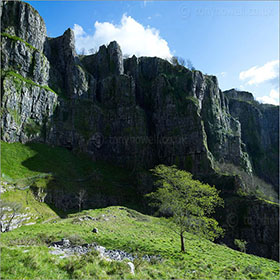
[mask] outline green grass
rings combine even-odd
[[[147,279],[277,279],[279,275],[279,264],[274,261],[239,252],[222,245],[218,245],[197,236],[190,234],[185,234],[186,244],[186,253],[180,253],[180,242],[178,236],[172,231],[172,227],[166,219],[147,216],[125,207],[114,206],[102,209],[84,211],[79,214],[73,214],[67,219],[61,220],[56,223],[48,223],[22,227],[13,231],[3,234],[1,240],[2,251],[1,274],[4,279],[111,279],[122,278]],[[49,254],[47,246],[50,242],[59,240],[62,238],[68,238],[79,243],[85,242],[89,243],[94,242],[111,249],[120,249],[137,254],[161,255],[162,260],[150,263],[143,261],[134,261],[137,267],[135,276],[129,275],[128,267],[125,263],[107,262],[98,258],[95,253],[82,256],[76,256],[64,259]],[[98,219],[94,221],[79,221],[78,216],[90,215]],[[91,231],[94,226],[100,231],[94,235]],[[18,247],[23,245],[28,247]]]
[[[11,143],[1,142],[1,171],[2,180],[21,189],[29,185],[38,189],[46,189],[46,193],[50,189],[61,189],[65,192],[76,193],[82,188],[86,189],[88,195],[102,194],[103,196],[112,197],[133,204],[136,208],[137,202],[137,194],[135,188],[134,178],[130,172],[117,166],[102,162],[93,162],[87,155],[81,154],[74,154],[66,149],[59,147],[52,147],[44,144],[36,143],[23,144],[19,143]],[[2,197],[13,196],[10,192],[5,192]],[[23,190],[21,192],[23,197],[26,195]]]
[[[77,179],[77,180],[85,178],[100,169],[108,175],[114,167],[101,162],[93,162],[85,154],[74,154],[64,148],[58,147],[52,147],[48,145],[37,143],[30,143],[26,144],[1,142],[2,158],[1,157],[2,173],[14,179],[35,176],[41,174],[51,173],[54,177],[59,177],[63,180],[71,181]],[[123,169],[116,168],[117,173],[110,178],[121,179],[126,176],[126,174]],[[13,168],[10,168],[12,164]]]
[[[191,101],[198,107],[199,107],[199,102],[197,98],[196,97],[188,96],[184,99]]]
[[[36,200],[31,190],[27,189],[22,191],[23,190],[15,190],[6,192],[2,194],[1,195],[1,200],[3,200],[9,202],[17,202],[21,204],[22,208],[20,212],[22,214],[27,214],[29,215],[27,216],[31,218],[26,222],[29,223],[34,222],[38,223],[49,219],[59,219],[59,217],[55,211],[49,206],[45,203],[42,203]]]
[[[66,149],[37,143],[22,144],[1,142],[1,162],[2,180],[16,187],[12,190],[4,192],[0,198],[6,201],[21,202],[25,213],[29,213],[32,218],[29,222],[36,222],[35,225],[24,226],[1,235],[1,275],[3,279],[172,279],[277,279],[279,272],[279,264],[274,261],[252,255],[245,254],[231,249],[225,246],[215,244],[203,238],[187,233],[185,237],[186,253],[180,253],[180,238],[171,230],[175,226],[170,224],[167,219],[148,216],[126,207],[115,206],[93,210],[85,210],[80,213],[70,214],[64,219],[59,218],[59,211],[47,204],[36,200],[34,194],[31,189],[20,190],[29,183],[47,191],[49,187],[64,188],[70,192],[81,186],[86,187],[90,195],[100,192],[106,195],[119,195],[131,202],[135,208],[137,203],[136,198],[140,196],[135,191],[133,187],[133,175],[126,170],[103,162],[93,162],[86,156],[82,154],[74,154]],[[133,277],[129,272],[128,265],[124,262],[108,262],[99,258],[95,252],[82,256],[75,256],[63,259],[49,253],[47,245],[62,238],[68,238],[77,244],[90,243],[95,242],[109,249],[121,249],[134,254],[161,255],[162,260],[150,263],[143,261],[134,261],[136,266],[136,273]],[[94,216],[96,220],[80,221],[79,217],[86,215]],[[98,228],[98,234],[91,233],[94,227]]]
[[[31,85],[39,87],[48,91],[50,91],[55,94],[57,94],[56,92],[47,86],[45,85],[40,85],[36,83],[30,79],[24,77],[17,73],[13,71],[2,71],[1,73],[2,77],[4,77],[9,76],[14,78],[17,79],[17,80],[28,84]]]

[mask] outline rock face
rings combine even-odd
[[[162,59],[145,57],[139,59],[135,57],[123,60],[121,50],[117,42],[111,42],[107,47],[102,45],[95,55],[78,57],[76,53],[73,30],[68,29],[61,37],[47,39],[44,25],[39,15],[27,4],[21,2],[17,3],[3,2],[3,11],[13,10],[8,16],[4,15],[2,28],[5,33],[14,28],[17,36],[22,35],[21,39],[14,38],[12,31],[5,36],[2,43],[4,72],[7,77],[3,82],[4,95],[3,104],[4,116],[2,125],[3,139],[7,141],[28,141],[36,138],[45,142],[87,152],[95,159],[107,160],[131,168],[149,168],[160,162],[168,164],[176,163],[179,167],[189,170],[197,176],[215,173],[215,161],[226,161],[242,167],[246,171],[251,172],[251,165],[241,139],[240,123],[230,115],[227,100],[219,88],[216,77],[204,75],[198,71],[191,71],[181,66],[174,66]],[[38,130],[31,135],[23,130],[29,120]],[[26,95],[13,85],[18,78],[23,84],[22,91],[29,91]],[[32,24],[37,24],[40,28],[40,37],[33,29]],[[28,82],[32,90],[25,90],[24,85]],[[18,13],[22,15],[20,21],[14,21]],[[22,104],[28,104],[31,108],[24,108]],[[22,111],[26,117],[22,118]],[[10,112],[10,107],[15,110]]]
[[[246,150],[250,157],[253,167],[254,172],[261,178],[270,183],[275,187],[275,190],[279,192],[278,185],[279,187],[279,106],[275,106],[266,104],[260,104],[254,101],[252,94],[245,92],[241,92],[234,90],[230,90],[223,93],[229,98],[229,109],[232,116],[239,120],[242,132],[241,137],[246,146]]]
[[[1,1],[1,31],[2,35],[1,50],[2,73],[1,84],[2,95],[1,114],[1,139],[8,142],[19,142],[38,141],[88,153],[94,160],[109,161],[136,171],[150,168],[159,163],[174,164],[193,173],[195,177],[216,185],[225,193],[232,194],[242,185],[238,176],[231,174],[225,174],[217,168],[219,162],[236,166],[251,176],[255,174],[278,188],[278,141],[279,106],[256,104],[251,93],[232,90],[223,93],[219,88],[216,76],[203,75],[200,71],[192,71],[180,65],[173,65],[167,61],[156,57],[147,57],[123,59],[121,50],[117,42],[112,42],[107,46],[101,46],[96,54],[85,56],[76,55],[73,30],[68,29],[62,36],[48,39],[44,22],[38,13],[29,4],[19,1]],[[46,196],[52,203],[71,207],[71,194],[63,196],[59,202],[59,190],[54,190]]]
[[[46,28],[43,20],[38,13],[30,6],[25,3],[18,1],[1,2],[1,63],[2,67],[1,72],[1,85],[2,95],[1,114],[2,118],[1,127],[3,140],[11,142],[19,141],[26,142],[35,139],[45,141],[47,133],[47,129],[52,121],[53,112],[57,104],[57,95],[48,87],[50,63],[42,52],[44,47],[46,36]]]
[[[44,21],[37,11],[31,6],[23,2],[19,1],[1,1],[1,7],[0,11],[1,21],[1,33],[7,33],[16,36],[20,38],[31,45],[35,48],[42,52],[43,50],[46,37],[46,27]]]
[[[248,253],[276,260],[279,260],[279,206],[276,204],[269,204],[262,201],[251,198],[233,196],[225,200],[225,210],[220,218],[221,223],[226,230],[226,234],[222,242],[224,242],[233,248],[238,249],[234,244],[234,239],[246,240],[247,244],[246,248]]]

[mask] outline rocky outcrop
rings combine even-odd
[[[246,252],[252,254],[276,260],[279,260],[279,205],[271,203],[269,204],[264,201],[248,197],[231,196],[233,197],[225,199],[225,209],[222,213],[222,217],[218,217],[221,222],[226,234],[222,241],[229,245],[231,247],[237,249],[234,243],[234,239],[239,239],[247,241]]]
[[[4,55],[2,59],[6,66],[5,71],[11,69],[24,78],[30,78],[43,92],[45,84],[57,94],[49,101],[54,92],[47,91],[47,98],[36,98],[32,92],[30,99],[34,100],[28,116],[40,127],[45,119],[50,125],[45,125],[44,135],[37,133],[36,137],[49,143],[87,152],[95,159],[109,160],[131,168],[149,168],[160,162],[168,164],[176,163],[180,167],[188,170],[199,176],[214,173],[214,160],[232,162],[250,172],[250,164],[246,152],[242,150],[242,145],[239,122],[229,115],[228,106],[215,77],[203,75],[200,71],[191,71],[179,65],[175,66],[162,59],[145,57],[138,59],[134,57],[123,60],[121,50],[117,42],[111,42],[107,47],[102,45],[95,55],[78,57],[76,53],[73,30],[68,29],[61,37],[40,39],[44,44],[44,55],[31,46],[34,41],[26,41],[29,37],[24,36],[21,41],[16,41],[8,34],[2,45]],[[35,139],[22,131],[23,123],[17,124],[13,121],[13,126],[20,136],[14,138],[9,131],[11,115],[5,110],[3,133],[5,141],[26,141]],[[14,92],[8,99],[15,104],[15,112],[19,113],[22,102]],[[23,30],[28,30],[29,19],[20,21],[18,28]],[[28,4],[20,3],[21,10],[32,10]],[[12,17],[4,20],[7,26],[13,25]],[[49,104],[50,108],[43,108],[38,100],[45,100],[44,104]],[[12,8],[5,2],[2,7]],[[8,96],[8,91],[4,90],[5,96]],[[32,115],[36,111],[36,118]]]
[[[62,36],[55,38],[47,38],[45,46],[45,53],[51,65],[50,72],[50,78],[49,83],[50,87],[54,89],[57,93],[57,94],[66,98],[86,98],[93,99],[95,91],[95,79],[88,73],[84,71],[79,60],[75,50],[75,43],[73,30],[69,29],[64,32]]]
[[[8,34],[1,35],[1,64],[2,76],[5,76],[5,73],[10,71],[15,72],[25,78],[33,81],[34,83],[42,85],[47,85],[49,80],[49,76],[50,64],[48,60],[43,53],[33,47],[25,41],[19,39]]]
[[[254,100],[252,94],[246,92],[242,92],[234,90],[230,90],[223,93],[229,100],[229,106],[230,114],[237,119],[238,119],[241,125],[241,137],[246,146],[245,146],[253,166],[254,171],[258,176],[274,186],[275,190],[279,192],[278,185],[279,187],[279,106],[264,104],[260,104]]]
[[[21,1],[1,1],[1,7],[0,11],[1,21],[1,33],[5,33],[19,38],[26,42],[41,52],[43,51],[45,41],[46,37],[46,27],[44,21],[37,11],[31,6]]]
[[[252,93],[244,91],[242,91],[234,89],[229,89],[231,90],[224,91],[224,93],[228,98],[233,99],[237,99],[241,101],[244,101],[251,102],[255,101]]]
[[[1,32],[2,36],[1,45],[1,89],[2,93],[1,114],[2,120],[1,124],[2,140],[10,142],[20,141],[24,143],[33,139],[41,141],[45,141],[48,128],[52,121],[53,113],[57,104],[57,95],[48,87],[50,63],[42,52],[45,43],[46,35],[46,30],[44,22],[38,13],[30,6],[20,1],[5,1],[1,3],[2,16],[1,17]]]
[[[11,142],[15,142],[19,141],[23,143],[35,139],[38,141],[45,141],[46,139],[47,132],[52,122],[52,116],[56,105],[57,97],[55,93],[39,85],[34,85],[20,76],[6,74],[2,80],[2,93],[4,93],[2,97],[1,112],[2,121],[1,124],[1,136],[4,141]]]
[[[107,47],[103,45],[99,49],[98,53],[88,56],[81,57],[83,64],[89,73],[91,73],[95,77],[100,80],[105,78],[111,75],[122,75],[124,71],[122,52],[117,42],[113,41]]]
[[[180,65],[175,66],[164,60],[154,57],[131,58],[123,60],[121,50],[117,42],[111,42],[107,47],[102,45],[97,53],[89,56],[78,56],[75,51],[74,33],[70,28],[61,36],[56,38],[47,38],[44,23],[39,15],[30,5],[23,2],[11,2],[3,1],[2,6],[2,30],[4,34],[1,46],[2,50],[2,87],[3,91],[2,106],[2,138],[6,141],[20,141],[24,142],[36,139],[45,142],[87,152],[95,159],[109,160],[134,169],[149,168],[158,163],[175,164],[194,173],[197,177],[215,174],[215,162],[231,163],[250,173],[252,172],[251,161],[257,174],[264,178],[266,173],[257,162],[259,158],[255,156],[253,151],[255,147],[246,135],[252,130],[240,115],[247,114],[247,105],[253,101],[250,93],[231,90],[225,93],[220,91],[216,76],[203,75],[200,71],[192,71]],[[277,143],[277,133],[273,127],[266,137],[266,126],[269,122],[256,116],[255,126],[260,128],[258,146],[262,148],[263,155]],[[258,108],[261,113],[255,114],[252,105],[250,114],[269,116],[268,110]],[[273,178],[272,183],[278,183]]]
[[[162,259],[161,255],[155,256],[150,255],[138,256],[121,250],[115,249],[108,249],[95,243],[88,244],[86,243],[82,245],[73,245],[70,240],[62,238],[62,240],[57,242],[53,242],[49,247],[50,249],[50,253],[55,255],[59,255],[63,258],[68,257],[75,255],[80,255],[88,253],[93,250],[98,251],[99,257],[108,261],[129,261],[127,263],[129,267],[132,274],[134,274],[135,267],[132,262],[140,258],[144,261],[150,262],[155,261],[161,261]]]

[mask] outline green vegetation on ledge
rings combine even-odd
[[[40,51],[33,46],[21,38],[14,35],[12,35],[8,33],[1,33],[0,32],[1,36],[6,37],[14,41],[19,41],[24,43],[25,45],[33,50]]]
[[[10,76],[14,77],[14,78],[31,85],[39,87],[48,91],[50,91],[55,94],[57,94],[57,93],[46,85],[40,85],[29,79],[24,77],[19,74],[15,72],[10,70],[11,71],[1,71],[1,75],[4,79],[5,76]]]

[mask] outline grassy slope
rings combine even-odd
[[[41,203],[36,200],[30,189],[21,190],[16,188],[24,188],[29,185],[33,184],[44,187],[47,185],[50,178],[46,173],[42,172],[36,171],[36,163],[34,165],[34,170],[30,169],[24,166],[24,162],[32,157],[36,156],[36,151],[29,147],[18,143],[9,144],[1,141],[1,181],[7,182],[10,185],[16,187],[10,191],[7,191],[1,194],[1,200],[8,201],[19,202],[23,205],[22,213],[26,213],[30,214],[31,218],[30,222],[38,221],[51,218],[56,218],[57,214],[47,205],[45,203]],[[37,178],[38,175],[43,177],[41,178]],[[40,166],[38,162],[37,165]]]
[[[14,179],[26,178],[42,174],[50,174],[58,180],[68,186],[69,186],[69,182],[74,181],[88,177],[97,173],[106,180],[106,176],[110,171],[114,170],[116,174],[111,174],[111,181],[120,181],[126,178],[128,174],[123,170],[107,164],[99,162],[93,162],[86,156],[81,154],[79,155],[75,155],[66,149],[58,147],[52,147],[44,144],[32,143],[24,145],[20,143],[11,143],[1,142],[1,151],[2,155],[1,160],[2,176]]]
[[[219,245],[190,234],[186,234],[186,253],[180,253],[179,238],[173,232],[170,225],[166,219],[147,216],[130,209],[116,206],[95,210],[88,210],[78,214],[73,214],[69,218],[57,221],[57,223],[48,223],[22,227],[11,232],[2,235],[2,253],[1,274],[4,279],[68,279],[111,278],[164,279],[176,278],[185,279],[246,279],[250,278],[271,279],[277,279],[279,272],[279,264],[274,261],[238,252],[225,246]],[[96,242],[110,249],[123,249],[129,252],[154,255],[161,254],[162,260],[151,263],[143,262],[136,262],[136,276],[129,275],[128,267],[125,263],[109,262],[100,259],[94,254],[73,257],[61,260],[58,256],[50,255],[46,244],[52,241],[57,241],[64,237],[70,238],[77,243]],[[81,221],[77,220],[77,215],[90,215],[98,219],[95,221]],[[98,234],[91,233],[92,227],[98,227]],[[23,248],[17,245],[26,245]]]
[[[17,188],[24,188],[27,186],[31,186],[42,189],[47,188],[59,188],[63,189],[67,192],[72,192],[76,193],[81,188],[85,188],[88,194],[99,193],[112,196],[121,197],[126,201],[131,201],[137,207],[135,188],[133,188],[133,179],[130,173],[125,170],[112,165],[101,162],[93,162],[86,156],[82,154],[75,155],[66,149],[58,147],[52,147],[47,145],[36,143],[32,143],[24,145],[20,143],[9,143],[1,142],[1,180],[9,183]],[[21,201],[24,207],[30,207],[32,212],[36,213],[38,208],[40,208],[41,218],[49,218],[55,214],[47,204],[37,202],[29,189],[23,191],[18,189],[15,191],[10,191],[2,194],[2,200]]]
[[[34,197],[31,190],[14,190],[8,191],[1,195],[1,199],[13,201],[20,201],[26,207],[30,207],[27,211],[40,217],[36,225],[25,226],[1,235],[2,258],[1,267],[1,278],[6,279],[60,279],[117,278],[130,277],[128,266],[123,263],[109,263],[98,258],[94,253],[86,256],[63,259],[49,254],[47,246],[51,241],[56,241],[66,237],[78,243],[95,242],[112,249],[123,249],[129,252],[156,255],[160,254],[164,261],[151,264],[145,262],[135,263],[137,267],[135,277],[139,279],[158,278],[223,278],[254,278],[277,279],[278,267],[277,262],[237,252],[224,246],[218,245],[190,234],[186,234],[186,243],[187,253],[182,255],[179,251],[179,240],[170,229],[171,228],[165,219],[146,216],[127,208],[111,207],[103,209],[84,211],[81,215],[90,215],[101,218],[96,221],[78,222],[77,214],[69,215],[69,219],[60,219],[56,214],[47,204],[38,202]],[[29,184],[44,188],[52,184],[62,188],[68,188],[70,191],[80,186],[75,180],[90,177],[94,173],[94,180],[83,181],[89,190],[96,191],[96,187],[102,185],[102,191],[109,194],[120,194],[120,187],[123,186],[123,195],[132,198],[135,193],[131,187],[131,174],[119,168],[103,163],[94,163],[83,155],[74,155],[67,150],[58,147],[54,148],[41,144],[32,144],[24,145],[17,143],[10,144],[2,142],[1,151],[1,164],[2,180],[21,188]],[[93,227],[100,229],[98,235],[91,232]],[[56,223],[46,222],[49,218],[55,218]]]

